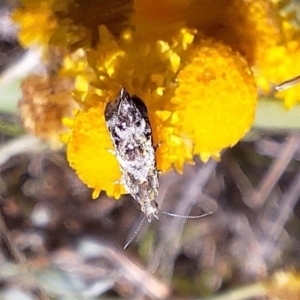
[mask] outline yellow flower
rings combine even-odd
[[[99,105],[86,111],[79,111],[72,125],[72,134],[68,137],[66,141],[68,145],[67,152],[68,157],[71,167],[75,169],[79,177],[84,182],[90,187],[94,189],[93,198],[97,198],[101,190],[105,190],[108,196],[113,196],[119,198],[121,194],[125,193],[124,189],[121,185],[117,183],[121,175],[117,161],[114,155],[108,152],[109,149],[114,149],[105,125],[104,114],[104,105],[100,102]]]
[[[218,158],[222,149],[231,147],[239,141],[251,127],[254,118],[257,94],[255,84],[249,68],[244,58],[237,53],[234,53],[229,47],[211,40],[206,40],[202,39],[195,49],[194,49],[191,62],[180,71],[177,77],[178,81],[178,87],[171,102],[176,104],[176,111],[178,111],[181,127],[181,131],[193,141],[194,147],[193,154],[199,154],[205,162],[211,157]]]

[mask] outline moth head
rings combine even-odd
[[[151,222],[153,218],[158,219],[159,209],[158,210],[158,205],[156,201],[149,201],[142,203],[141,204],[141,209],[144,213],[149,223],[151,223]]]
[[[110,102],[107,103],[105,108],[104,115],[106,120],[107,120],[111,119],[114,114],[118,111],[119,111],[119,108],[122,103],[122,101],[129,100],[131,96],[130,95],[127,91],[127,90],[122,87],[118,95],[114,101]]]

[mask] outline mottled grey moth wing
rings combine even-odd
[[[114,146],[114,152],[119,164],[122,175],[120,181],[124,186],[127,192],[141,205],[141,209],[145,214],[150,223],[153,216],[157,219],[158,210],[156,200],[159,186],[158,173],[156,166],[155,148],[153,144],[152,130],[146,106],[140,98],[136,96],[131,96],[123,87],[117,98],[114,102],[106,104],[105,115],[106,124]]]

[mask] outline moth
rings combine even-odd
[[[115,101],[107,103],[104,114],[106,123],[114,148],[109,150],[115,156],[118,161],[122,175],[120,181],[128,193],[140,204],[144,217],[135,231],[124,247],[125,250],[136,236],[143,223],[145,216],[150,224],[153,218],[158,219],[159,213],[171,216],[192,219],[201,218],[211,214],[211,212],[195,216],[181,215],[159,210],[156,199],[158,195],[159,185],[159,173],[157,169],[155,152],[156,148],[153,141],[152,130],[148,114],[147,108],[143,101],[135,95],[131,96],[123,87]]]
[[[156,199],[158,195],[159,183],[159,173],[156,166],[156,159],[155,154],[156,148],[153,143],[152,130],[148,114],[147,108],[143,101],[135,95],[131,96],[126,89],[122,88],[115,101],[107,103],[104,113],[107,127],[114,147],[111,151],[116,157],[119,163],[120,169],[122,174],[120,182],[125,188],[128,193],[140,204],[141,210],[145,215],[150,224],[153,218],[158,219],[158,206]]]

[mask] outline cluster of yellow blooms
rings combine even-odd
[[[106,150],[112,148],[104,117],[104,108],[107,102],[115,99],[121,86],[142,98],[147,106],[152,127],[154,142],[160,144],[156,152],[157,166],[164,173],[173,167],[181,173],[185,163],[193,163],[194,154],[206,161],[211,157],[217,159],[224,148],[230,147],[237,143],[251,127],[254,117],[258,92],[269,93],[274,85],[294,76],[300,71],[300,47],[299,30],[291,13],[284,13],[288,1],[250,0],[164,0],[160,1],[140,0],[91,1],[77,0],[22,0],[22,5],[14,13],[13,18],[20,26],[19,38],[24,47],[41,47],[49,70],[46,89],[57,110],[53,119],[53,126],[47,130],[40,124],[41,114],[53,114],[54,105],[49,107],[42,101],[31,101],[29,95],[20,104],[24,125],[29,118],[31,132],[47,138],[62,132],[65,124],[69,129],[61,138],[67,146],[68,161],[83,181],[95,191],[92,197],[96,198],[101,190],[105,190],[108,195],[118,197],[124,192],[124,188],[115,182],[121,177],[117,159]],[[299,100],[300,91],[298,86],[279,95],[285,99],[286,106],[290,107]],[[30,77],[23,84],[24,89],[37,84],[41,79]],[[64,90],[59,89],[49,93],[54,82],[64,86]],[[73,107],[77,107],[72,117],[66,118]],[[35,94],[33,98],[45,97],[45,93]]]

